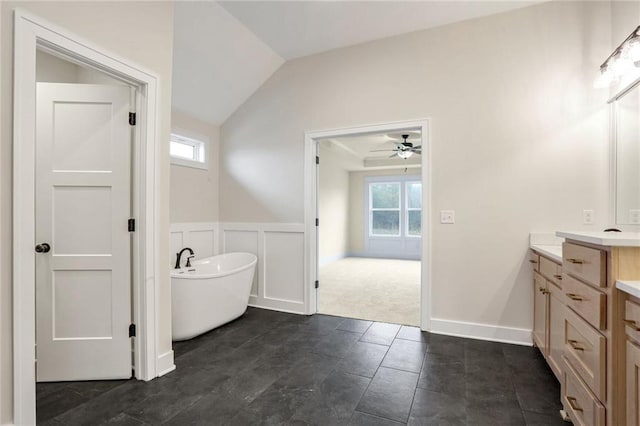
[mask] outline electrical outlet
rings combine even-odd
[[[594,223],[594,210],[588,209],[584,210],[583,211],[583,223],[586,225],[590,225]]]
[[[640,209],[630,209],[629,212],[630,223],[633,224],[640,224]]]
[[[441,210],[440,213],[440,223],[443,224],[454,224],[455,222],[455,211],[451,210]]]

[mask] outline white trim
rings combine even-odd
[[[322,258],[318,260],[318,266],[321,267],[334,262],[338,261],[347,257],[353,257],[348,253],[341,253],[339,254]],[[358,256],[361,257],[363,256]]]
[[[158,357],[158,376],[162,376],[176,369],[174,362],[174,350],[169,351],[164,353]]]
[[[293,310],[281,308],[276,308],[268,306],[264,306],[263,304],[255,304],[249,303],[248,306],[257,308],[269,310],[278,312],[282,312],[287,313],[299,315],[307,315],[297,310]]]
[[[431,318],[431,333],[447,335],[467,338],[528,346],[532,346],[532,329],[526,329],[507,327],[485,324]]]
[[[318,264],[316,225],[318,181],[316,164],[315,159],[318,139],[334,138],[342,136],[411,130],[421,130],[423,145],[421,158],[423,193],[422,223],[423,227],[421,273],[421,329],[429,331],[431,327],[431,266],[432,262],[430,249],[432,236],[431,227],[431,161],[429,119],[418,119],[418,120],[369,125],[321,131],[305,131],[304,154],[305,222],[305,284],[304,289],[305,313],[311,314],[316,312],[316,292],[313,286],[317,276]]]
[[[157,185],[161,159],[156,148],[160,125],[157,119],[158,76],[119,56],[106,52],[102,48],[20,9],[15,9],[14,34],[13,213],[13,242],[14,370],[14,422],[19,425],[35,423],[35,317],[34,232],[35,214],[34,193],[36,48],[42,48],[75,63],[82,64],[106,73],[137,88],[138,96],[136,107],[138,122],[136,129],[136,157],[139,161],[134,165],[133,186],[133,212],[138,221],[138,231],[134,234],[133,292],[134,320],[138,327],[138,335],[134,349],[134,360],[136,367],[136,379],[149,380],[157,376],[159,360],[157,356],[158,293],[156,289],[156,278],[162,273],[156,261],[159,252],[158,243],[160,234],[156,218],[159,210]]]

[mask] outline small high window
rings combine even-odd
[[[208,169],[207,152],[207,147],[206,142],[175,134],[171,134],[170,141],[170,151],[171,163],[173,164],[204,169]]]

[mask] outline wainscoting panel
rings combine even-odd
[[[304,237],[303,233],[265,231],[264,236],[264,261],[265,265],[264,298],[275,301],[298,303],[304,304],[304,287],[299,284],[304,282]]]
[[[221,239],[220,246],[223,253],[238,251],[252,252],[258,256],[258,267],[256,273],[256,280],[250,296],[249,305],[258,307],[296,313],[304,313],[305,260],[304,247],[304,224],[244,223],[220,223],[219,227]]]
[[[222,227],[222,253],[241,252],[246,252],[254,254],[260,259],[261,256],[259,252],[259,232],[255,230],[238,230],[224,229],[224,224]],[[255,273],[251,291],[251,296],[255,297],[259,297],[259,278],[262,274],[260,270],[260,260],[258,260],[258,266]]]
[[[182,248],[189,247],[194,250],[195,259],[200,259],[209,257],[215,255],[218,251],[218,225],[215,223],[176,223],[171,225],[171,232],[170,245],[171,249],[170,258],[172,267],[175,265],[176,255]]]

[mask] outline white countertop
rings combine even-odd
[[[640,232],[596,232],[578,231],[574,232],[564,231],[557,231],[556,235],[563,238],[604,246],[617,246],[621,247],[625,246],[632,247],[640,247]]]
[[[530,244],[530,248],[543,255],[549,258],[554,260],[558,263],[562,264],[562,247],[563,246],[559,245]]]
[[[621,290],[633,296],[640,298],[640,281],[616,281],[616,287]]]

